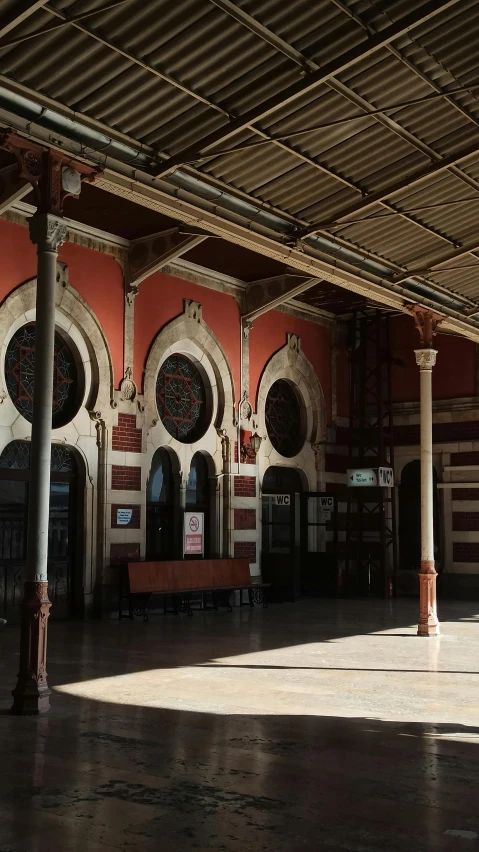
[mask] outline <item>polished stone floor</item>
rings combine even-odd
[[[50,624],[49,679],[52,690],[52,712],[44,717],[16,718],[6,712],[18,662],[18,627],[0,628],[0,841],[0,852],[219,852],[347,852],[479,852],[479,603],[442,604],[442,635],[438,640],[415,637],[416,601],[360,601],[309,601],[224,613],[195,613],[195,617],[155,617],[149,624],[112,621]]]

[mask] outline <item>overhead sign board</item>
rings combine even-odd
[[[183,549],[184,555],[202,555],[204,551],[204,513],[200,512],[191,512],[187,511],[184,515],[184,545]]]
[[[377,486],[378,480],[376,470],[372,469],[349,469],[347,472],[348,486],[353,487],[368,487]]]

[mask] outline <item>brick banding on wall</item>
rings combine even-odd
[[[141,505],[113,504],[111,506],[111,528],[125,529],[129,528],[138,529],[140,528],[141,514]],[[132,509],[132,517],[131,522],[127,525],[122,525],[117,523],[117,509]]]
[[[140,554],[140,543],[112,543],[110,546],[110,565],[123,565],[131,561],[139,560]]]
[[[451,489],[452,499],[454,501],[479,501],[479,487],[477,488],[457,488]]]
[[[241,508],[239,509],[234,509],[234,530],[256,530],[256,509],[247,509]]]
[[[453,542],[453,562],[475,563],[479,563],[479,542]]]
[[[136,427],[136,416],[132,415],[119,413],[118,418],[118,426],[114,426],[112,430],[112,449],[126,452],[141,453],[142,449],[142,430]]]
[[[479,465],[479,452],[463,452],[455,453],[451,454],[450,458],[450,462],[451,466],[460,466]]]
[[[452,527],[453,531],[479,531],[479,512],[452,512],[452,519],[453,522]]]
[[[234,479],[234,496],[256,497],[256,477],[250,476],[236,476]]]
[[[141,468],[138,466],[132,466],[112,465],[112,490],[122,490],[141,491]]]
[[[234,558],[248,558],[251,564],[256,562],[256,542],[234,542]]]
[[[435,423],[432,428],[433,436],[433,443],[441,443],[479,440],[479,421],[463,421],[459,422]],[[403,425],[394,427],[394,444],[397,446],[415,446],[420,444],[420,429],[419,424],[415,425]]]

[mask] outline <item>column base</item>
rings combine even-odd
[[[417,632],[417,636],[426,636],[431,637],[438,636],[440,632],[439,622],[437,617],[436,594],[436,585],[437,573],[434,566],[434,561],[422,561],[419,576],[420,606],[419,622]]]
[[[22,616],[21,621],[20,664],[16,688],[12,691],[13,699],[12,713],[24,715],[36,715],[48,712],[50,708],[49,698],[50,694],[47,681],[46,666],[47,638],[47,625],[51,604],[48,598],[48,582],[33,582],[27,581],[24,585],[24,596],[21,607]]]

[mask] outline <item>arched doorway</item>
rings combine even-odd
[[[204,558],[211,556],[211,496],[209,478],[208,462],[205,457],[201,452],[196,452],[192,459],[186,485],[186,503],[185,508],[189,511],[193,511],[204,514]]]
[[[420,486],[421,482],[420,461],[416,460],[407,464],[402,471],[399,489],[399,577],[398,590],[399,594],[418,594],[418,580],[417,575],[420,569],[421,551],[421,499]],[[439,573],[441,569],[441,549],[439,503],[439,495],[437,487],[437,473],[433,467],[433,500],[434,522],[434,542],[436,569]]]
[[[51,469],[48,567],[49,598],[52,603],[51,616],[56,619],[83,614],[83,593],[80,566],[83,541],[77,530],[83,530],[82,513],[82,471],[77,454],[64,445],[52,444]],[[0,455],[0,610],[4,610],[6,619],[18,620],[20,616],[19,605],[22,599],[25,573],[28,496],[30,480],[30,443],[25,441],[15,440],[8,444]]]
[[[275,600],[294,600],[300,590],[300,512],[299,495],[303,490],[301,475],[296,468],[284,466],[270,466],[264,475],[262,487],[262,574],[264,582],[272,582],[272,595]]]
[[[178,511],[179,495],[175,486],[178,471],[174,471],[172,455],[168,450],[161,448],[154,453],[147,488],[147,497],[146,510],[147,514],[146,533],[146,558],[150,560],[162,560],[173,559],[179,556],[178,549]]]

